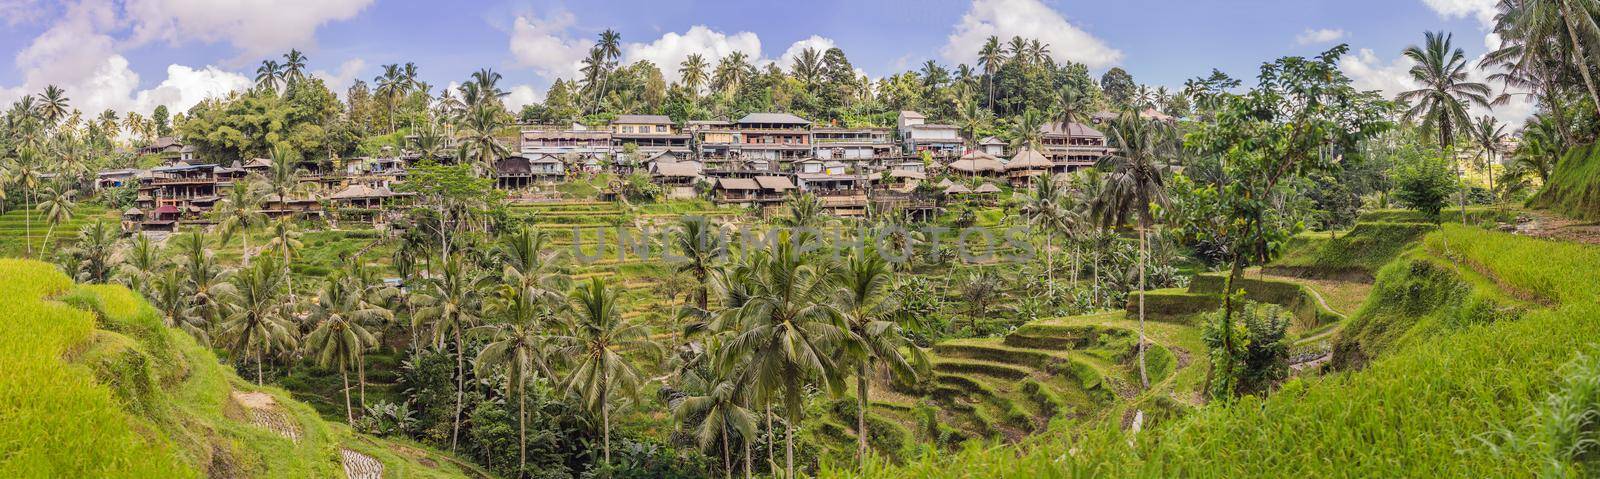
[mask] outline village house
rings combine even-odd
[[[612,136],[610,130],[591,130],[579,125],[574,125],[570,129],[557,126],[539,126],[524,128],[521,132],[519,151],[522,156],[531,159],[538,155],[548,155],[559,159],[565,164],[581,165],[592,170],[604,161],[611,159],[612,153]]]
[[[853,128],[820,127],[811,129],[814,147],[814,157],[819,159],[853,161],[870,160],[891,155],[894,147],[890,130],[886,128]]]
[[[1005,151],[1008,144],[994,136],[989,136],[982,139],[978,145],[981,151],[995,157],[1001,157],[1005,156]]]
[[[927,124],[925,116],[915,111],[901,111],[897,122],[900,138],[905,151],[914,154],[926,152],[935,157],[951,157],[961,154],[966,143],[960,136],[958,128],[952,125],[934,124]]]
[[[193,163],[195,159],[195,149],[191,146],[187,146],[178,138],[174,136],[166,136],[157,138],[149,144],[138,149],[136,153],[140,155],[156,155],[161,158],[162,162],[169,165],[179,162]]]
[[[768,170],[779,170],[784,165],[812,156],[812,145],[809,121],[787,113],[752,113],[742,118],[735,123],[738,132],[737,145],[741,159],[747,162],[765,162]]]
[[[610,123],[611,139],[613,154],[620,155],[632,144],[641,158],[629,158],[624,161],[637,161],[662,152],[670,152],[678,154],[687,154],[691,152],[689,134],[677,130],[670,118],[664,115],[620,115]]]
[[[1041,126],[1041,154],[1053,164],[1052,170],[1059,173],[1091,167],[1110,151],[1105,134],[1091,127],[1078,123],[1064,124],[1057,122],[1051,122]]]

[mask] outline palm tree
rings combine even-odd
[[[510,150],[498,140],[496,133],[507,124],[502,110],[479,105],[470,109],[463,129],[459,134],[459,158],[463,160],[472,159],[482,173],[493,171],[495,161],[510,155]]]
[[[821,55],[816,49],[807,47],[794,59],[791,69],[795,78],[799,80],[808,88],[819,82],[823,74],[823,68]]]
[[[315,329],[308,335],[306,347],[320,367],[337,367],[341,375],[348,423],[353,425],[353,411],[350,398],[349,369],[359,363],[367,350],[377,345],[378,340],[363,324],[371,321],[392,319],[392,313],[365,301],[359,289],[352,288],[346,279],[335,276],[324,284],[309,312],[309,318],[316,323]]]
[[[1441,153],[1451,157],[1459,182],[1463,173],[1458,161],[1451,152],[1457,132],[1467,131],[1472,121],[1466,108],[1471,104],[1488,106],[1491,89],[1483,83],[1468,81],[1468,66],[1461,49],[1452,47],[1450,34],[1426,32],[1424,46],[1409,46],[1403,54],[1417,64],[1409,71],[1411,77],[1423,87],[1400,93],[1397,99],[1414,105],[1404,113],[1407,120],[1423,119],[1423,128],[1437,132]],[[1465,222],[1465,194],[1459,197]]]
[[[305,55],[297,49],[291,49],[284,57],[285,61],[283,65],[284,71],[283,77],[288,82],[303,80],[305,76],[305,69],[307,65],[307,61]]]
[[[999,274],[989,268],[985,268],[980,266],[969,271],[964,277],[959,285],[958,292],[961,299],[968,304],[972,305],[972,310],[967,312],[970,320],[969,325],[975,335],[979,319],[987,317],[990,306],[999,301],[1005,296],[1005,291],[1001,288],[1002,280]]]
[[[430,325],[436,347],[443,348],[446,338],[453,337],[457,367],[457,401],[452,434],[452,452],[457,448],[464,396],[465,376],[465,345],[462,332],[473,327],[481,319],[483,300],[479,287],[481,275],[465,266],[462,257],[453,256],[443,263],[439,276],[427,280],[422,292],[414,296],[414,302],[422,306],[413,313],[413,330],[421,329],[421,325]]]
[[[383,73],[374,78],[376,96],[384,103],[389,124],[389,132],[395,131],[394,115],[398,100],[408,91],[408,83],[398,64],[388,64],[382,66]]]
[[[1030,148],[1039,149],[1043,138],[1042,128],[1046,120],[1044,115],[1037,110],[1028,109],[1020,116],[1013,128],[1013,149]]]
[[[762,398],[782,396],[788,417],[786,423],[786,477],[794,477],[793,447],[794,429],[805,414],[802,405],[805,386],[819,381],[837,394],[844,382],[841,377],[842,370],[835,357],[838,347],[849,343],[850,332],[841,325],[839,313],[829,301],[832,291],[828,276],[813,257],[799,253],[791,241],[779,241],[770,253],[758,253],[753,259],[748,298],[734,316],[739,332],[727,342],[719,360],[721,367],[732,368],[747,360],[741,369],[744,375],[740,382],[753,385]]]
[[[600,58],[600,83],[599,88],[596,92],[595,100],[592,106],[597,111],[605,93],[611,70],[614,69],[615,60],[620,57],[620,34],[610,28],[599,34],[599,41],[595,44],[594,49]]]
[[[1001,64],[1005,62],[1005,52],[997,36],[990,35],[986,40],[984,44],[979,50],[978,63],[984,72],[987,85],[989,108],[993,109],[994,95],[993,77],[998,73]]]
[[[232,348],[236,353],[242,353],[247,357],[253,354],[257,359],[256,378],[259,387],[263,382],[262,364],[270,349],[290,350],[296,346],[295,326],[288,316],[289,309],[280,302],[282,291],[279,285],[281,270],[269,260],[258,263],[256,267],[245,269],[233,276],[229,282],[219,286],[219,295],[222,299],[222,308],[226,313],[222,323],[223,333],[233,339]]]
[[[1093,210],[1104,226],[1113,227],[1126,224],[1130,215],[1136,217],[1139,240],[1139,316],[1140,332],[1139,354],[1141,385],[1149,387],[1144,355],[1147,341],[1144,333],[1146,264],[1148,256],[1148,231],[1156,219],[1153,207],[1168,204],[1161,166],[1170,153],[1168,149],[1172,144],[1160,136],[1166,131],[1131,113],[1126,113],[1110,128],[1108,138],[1112,148],[1101,160],[1101,168],[1110,170],[1106,178],[1106,185],[1099,198],[1094,199]]]
[[[553,377],[547,361],[549,341],[543,332],[550,324],[549,303],[545,303],[540,295],[530,294],[529,290],[508,285],[499,289],[498,301],[494,302],[492,308],[504,318],[503,322],[473,328],[472,334],[488,337],[490,341],[479,353],[474,364],[477,377],[490,377],[489,371],[494,368],[504,368],[507,380],[506,393],[517,395],[519,439],[519,471],[526,470],[526,383],[535,371],[548,378]]]
[[[708,65],[703,56],[697,53],[689,55],[681,64],[679,70],[680,80],[685,88],[689,90],[692,96],[699,96],[700,88],[707,82],[707,73]]]
[[[274,92],[277,90],[277,85],[284,79],[283,66],[274,60],[266,60],[257,68],[255,81],[256,87],[262,90]]]
[[[565,390],[578,395],[586,407],[601,416],[603,436],[603,459],[605,464],[610,464],[610,405],[614,389],[633,395],[640,388],[642,377],[640,371],[623,353],[652,355],[660,353],[660,345],[651,340],[648,326],[624,318],[616,304],[616,293],[599,278],[591,278],[590,282],[576,289],[571,296],[574,313],[571,333],[555,339],[562,344],[557,353],[558,357],[570,358],[574,363],[563,385]]]
[[[974,101],[959,101],[959,107],[957,111],[958,121],[962,135],[975,144],[979,138],[976,138],[978,130],[986,126],[992,117],[992,110],[979,105]]]
[[[25,205],[24,209],[25,237],[31,237],[32,200],[42,182],[42,173],[39,168],[37,153],[31,148],[19,148],[16,152],[14,158],[9,167],[7,178],[11,184],[22,189]],[[32,257],[31,240],[25,242],[26,257]]]
[[[209,342],[213,335],[211,330],[223,312],[222,302],[227,288],[223,286],[230,273],[218,264],[213,255],[211,246],[203,230],[179,236],[176,242],[183,278],[183,293],[189,296],[184,316],[187,321],[182,325],[203,342]]]
[[[1535,172],[1543,183],[1547,183],[1554,167],[1566,150],[1566,145],[1559,131],[1564,128],[1550,117],[1535,117],[1529,119],[1522,132],[1518,147],[1513,156],[1513,161]]]
[[[1067,138],[1067,144],[1071,144],[1073,140],[1073,131],[1071,126],[1075,123],[1084,123],[1087,119],[1088,111],[1090,107],[1090,98],[1081,90],[1070,85],[1062,87],[1055,99],[1053,121],[1059,123]]]
[[[37,207],[40,213],[48,225],[47,232],[41,245],[41,249],[53,249],[50,242],[55,228],[62,223],[69,221],[73,217],[76,206],[74,199],[76,191],[61,182],[52,183],[45,191],[44,195]],[[31,242],[31,238],[26,240]]]
[[[681,264],[677,266],[677,271],[690,273],[695,279],[697,288],[694,295],[695,306],[701,311],[708,311],[708,302],[710,291],[710,277],[716,263],[726,252],[726,246],[712,224],[703,216],[685,216],[680,218],[679,226],[672,238],[672,244],[675,251],[685,259]]]
[[[297,256],[303,245],[299,239],[301,235],[290,218],[284,216],[272,224],[268,243],[264,246],[264,250],[277,254],[282,263],[283,273],[291,303],[296,302],[296,291],[294,287],[291,271],[292,258]]]
[[[1489,185],[1491,204],[1498,204],[1494,186],[1494,169],[1503,144],[1507,137],[1504,124],[1500,124],[1493,116],[1484,115],[1475,123],[1469,132],[1474,142],[1479,149],[1483,159],[1483,165],[1488,171]],[[1465,210],[1462,214],[1465,218]]]
[[[725,93],[731,95],[737,92],[754,74],[753,68],[748,61],[748,55],[742,51],[734,51],[720,60],[713,74],[713,84]]]
[[[67,115],[70,99],[66,97],[64,90],[52,84],[47,86],[39,96],[40,103],[37,110],[38,115],[43,119],[48,127],[54,128],[59,121]]]
[[[76,273],[76,279],[81,282],[104,283],[109,280],[115,258],[113,251],[115,243],[115,233],[102,218],[81,228],[76,241],[69,256],[77,261],[72,265]]]
[[[225,198],[220,201],[215,211],[223,220],[220,225],[225,238],[238,233],[241,237],[243,249],[241,253],[242,266],[248,269],[253,253],[250,246],[250,230],[266,221],[266,216],[261,207],[265,195],[260,182],[247,180],[245,181],[236,181]]]
[[[1053,178],[1048,177],[1041,181],[1035,182],[1034,187],[1027,196],[1021,208],[1021,214],[1028,219],[1034,230],[1045,234],[1045,244],[1047,281],[1053,284],[1053,273],[1055,269],[1052,244],[1054,233],[1066,227],[1068,213],[1063,203],[1064,193]]]
[[[304,188],[300,178],[302,171],[297,164],[298,155],[288,147],[278,146],[273,149],[271,163],[266,180],[269,188],[277,197],[280,209],[286,202],[286,197],[291,194],[301,192]]]
[[[854,341],[860,342],[861,357],[857,360],[856,383],[858,404],[856,434],[858,438],[858,462],[864,466],[868,444],[867,416],[870,409],[868,372],[878,363],[886,364],[891,372],[900,378],[914,382],[918,369],[925,369],[927,361],[921,349],[914,346],[905,338],[899,325],[892,320],[893,302],[886,292],[891,273],[886,261],[874,251],[857,250],[838,273],[835,303]],[[910,351],[910,359],[901,350]]]
[[[561,302],[568,287],[568,277],[559,270],[564,254],[548,252],[546,245],[550,238],[544,231],[528,227],[516,231],[502,238],[499,247],[500,258],[503,263],[502,279],[506,284],[522,290],[523,294],[535,301],[545,303]]]
[[[733,469],[729,444],[729,435],[737,432],[747,445],[755,433],[756,421],[754,415],[744,404],[739,385],[732,380],[719,378],[705,395],[683,397],[673,408],[674,415],[680,420],[687,420],[691,418],[703,418],[696,429],[695,436],[701,449],[709,449],[713,443],[720,439],[724,468],[724,479],[730,478]]]
[[[147,296],[151,295],[151,282],[159,270],[163,269],[166,262],[156,244],[150,240],[148,236],[141,234],[135,234],[127,245],[116,255],[121,263],[119,276],[128,287],[136,292]]]

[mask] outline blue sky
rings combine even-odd
[[[738,49],[765,60],[781,62],[804,46],[841,46],[857,68],[873,78],[916,67],[930,58],[948,66],[970,59],[976,43],[989,34],[1045,37],[1057,58],[1088,63],[1095,75],[1114,65],[1126,69],[1141,83],[1172,86],[1217,67],[1237,77],[1250,77],[1262,61],[1285,55],[1313,54],[1343,41],[1354,48],[1345,68],[1364,87],[1394,92],[1406,87],[1399,50],[1421,40],[1423,30],[1450,30],[1470,58],[1486,51],[1485,23],[1494,0],[1232,0],[1153,1],[1003,0],[629,1],[483,0],[446,3],[415,0],[238,0],[225,6],[191,7],[192,0],[0,0],[0,51],[11,52],[9,68],[0,69],[0,100],[8,101],[51,83],[63,84],[80,107],[146,110],[160,103],[182,108],[204,97],[244,87],[260,60],[295,46],[308,52],[312,69],[340,90],[356,77],[370,80],[384,63],[415,61],[428,82],[442,87],[483,66],[502,72],[516,102],[535,101],[554,77],[571,77],[583,52],[601,30],[613,27],[623,35],[625,60],[645,59],[675,65],[685,54],[696,51],[714,59]]]

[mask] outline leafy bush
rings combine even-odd
[[[1230,398],[1235,396],[1265,392],[1289,375],[1288,358],[1290,343],[1286,332],[1293,317],[1277,305],[1244,301],[1224,329],[1223,310],[1205,314],[1203,338],[1210,351],[1212,370],[1211,390],[1207,392],[1214,398]]]
[[[1451,195],[1457,191],[1458,184],[1449,164],[1441,159],[1423,157],[1397,168],[1395,179],[1396,183],[1395,197],[1406,206],[1422,213],[1435,222],[1439,221],[1440,211],[1446,206]]]

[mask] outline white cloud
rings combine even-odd
[[[47,9],[40,0],[0,0],[0,18],[0,22],[13,26],[18,24],[35,21],[42,17]]]
[[[541,76],[550,81],[561,77],[572,78],[577,76],[582,62],[594,41],[572,38],[567,31],[576,21],[570,12],[554,12],[549,18],[518,16],[514,23],[509,48],[520,66],[531,67]]]
[[[157,105],[165,104],[174,111],[184,110],[208,96],[225,95],[228,91],[248,87],[250,83],[244,76],[209,66],[197,69],[181,65],[170,65],[167,69],[167,78],[153,88],[139,91],[140,76],[129,67],[129,62],[119,51],[120,44],[105,32],[117,27],[114,6],[102,1],[88,0],[67,6],[64,14],[14,57],[16,68],[24,73],[21,85],[0,88],[0,101],[12,101],[24,95],[37,93],[50,84],[65,89],[72,108],[91,113],[107,109],[148,113]]]
[[[342,98],[345,93],[358,77],[366,66],[365,60],[360,58],[343,61],[336,71],[330,72],[323,70],[316,70],[312,72],[312,76],[323,80],[327,87]]]
[[[760,63],[761,53],[761,39],[753,32],[740,32],[729,35],[702,25],[695,25],[683,33],[669,32],[649,43],[628,43],[622,48],[624,64],[643,60],[651,61],[670,79],[676,79],[679,66],[690,54],[701,54],[712,69],[723,58],[738,50],[749,56],[752,64]]]
[[[998,36],[1003,41],[1015,36],[1039,40],[1049,45],[1051,57],[1058,61],[1067,60],[1083,63],[1092,68],[1103,68],[1117,63],[1122,59],[1123,53],[1071,23],[1060,13],[1038,0],[973,0],[971,7],[956,25],[941,53],[947,61],[972,64],[976,62],[979,50],[989,36]]]
[[[1418,89],[1422,86],[1410,77],[1409,71],[1415,63],[1402,55],[1386,62],[1370,49],[1362,49],[1357,52],[1345,55],[1340,61],[1341,70],[1351,78],[1353,86],[1359,90],[1377,90],[1390,99],[1405,91]],[[1475,105],[1470,108],[1473,117],[1490,114],[1507,125],[1510,130],[1519,129],[1524,121],[1535,113],[1536,107],[1531,97],[1524,95],[1513,95],[1507,104],[1488,109]],[[1497,96],[1501,91],[1501,85],[1487,80],[1488,72],[1474,68],[1469,70],[1468,80],[1489,84]],[[1479,59],[1473,59],[1470,64],[1476,65]]]
[[[250,61],[267,56],[275,56],[289,48],[307,48],[313,46],[316,29],[326,23],[350,19],[372,4],[374,0],[235,0],[223,2],[208,0],[127,0],[124,13],[134,28],[134,44],[152,40],[165,40],[175,45],[194,40],[209,42],[226,41],[240,52],[240,60]]]
[[[795,42],[778,58],[777,63],[781,68],[787,69],[793,65],[794,61],[805,49],[810,48],[816,50],[819,55],[836,46],[835,41],[829,38],[823,37],[816,35],[812,35],[811,37]]]
[[[1324,29],[1307,29],[1296,37],[1296,43],[1299,45],[1307,45],[1329,43],[1344,38],[1347,33],[1341,29]]]
[[[1444,18],[1461,18],[1470,16],[1476,18],[1482,26],[1487,27],[1491,25],[1497,12],[1496,5],[1499,0],[1422,0],[1424,4]]]
[[[511,88],[508,95],[503,98],[504,105],[514,114],[520,111],[523,106],[535,103],[542,101],[544,92],[534,88],[530,85],[516,85]]]
[[[209,65],[201,69],[196,69],[186,66],[174,64],[167,67],[167,78],[154,88],[138,92],[134,100],[132,108],[138,111],[149,111],[160,105],[166,105],[172,112],[184,111],[203,100],[215,97],[224,97],[233,92],[249,89],[253,84],[252,80],[240,74],[221,70]]]

